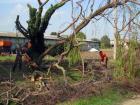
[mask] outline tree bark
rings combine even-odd
[[[31,42],[30,40],[32,46],[31,47],[30,51],[30,55],[32,59],[33,60],[37,61],[37,60],[41,54],[45,51],[44,37],[44,34],[42,34],[38,33],[37,35],[33,35],[35,36],[31,38]]]
[[[117,39],[118,35],[118,25],[117,27],[118,23],[118,14],[117,16],[118,12],[118,9],[115,5],[114,10],[114,25],[115,23],[114,32],[114,51],[113,56],[114,60],[116,60],[117,52],[118,38]],[[116,5],[118,4],[116,4],[117,0],[113,0],[114,4]]]

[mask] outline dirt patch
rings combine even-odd
[[[130,99],[122,103],[121,105],[140,105],[140,96],[135,97],[137,98]]]
[[[92,52],[84,51],[86,52],[81,52],[81,55],[83,59],[99,59],[99,55],[98,52]],[[113,49],[107,49],[109,50],[105,49],[101,49],[102,51],[106,53],[106,54],[109,58],[113,58]]]

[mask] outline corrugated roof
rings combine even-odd
[[[0,36],[7,37],[24,37],[21,33],[17,33],[17,34],[13,32],[0,32]]]
[[[0,36],[5,37],[24,37],[21,33],[17,33],[17,34],[13,32],[0,32]],[[49,35],[45,34],[44,37],[46,39],[51,39],[58,40],[59,38],[57,36],[53,35]]]
[[[59,38],[57,36],[53,35],[46,35],[45,33],[44,38],[47,39],[59,40]]]
[[[24,38],[24,37],[21,33],[17,33],[17,34],[13,32],[0,32],[0,38],[1,36],[4,37],[17,37]],[[49,35],[45,33],[44,36],[45,39],[58,40],[60,39],[56,36],[54,35]],[[98,42],[98,41],[84,40],[82,41],[80,42]],[[68,36],[64,35],[62,36],[65,38]]]

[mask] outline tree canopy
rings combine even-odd
[[[76,35],[76,39],[77,38],[80,40],[85,40],[86,38],[86,34],[82,32],[78,32]]]
[[[100,42],[100,39],[96,38],[92,38],[91,40],[93,41],[97,41]]]
[[[101,39],[101,47],[104,48],[109,48],[110,46],[110,38],[106,35],[104,35]]]
[[[51,32],[51,35],[55,35],[56,37],[57,33],[58,32]]]

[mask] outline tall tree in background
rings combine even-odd
[[[53,35],[57,36],[57,32],[51,32],[51,35]]]
[[[96,38],[93,38],[90,40],[100,42],[100,39]]]
[[[108,36],[106,35],[104,35],[101,39],[101,47],[104,48],[110,48],[110,40]]]
[[[78,32],[76,35],[76,39],[77,38],[80,40],[85,40],[86,38],[86,34],[82,32]]]

